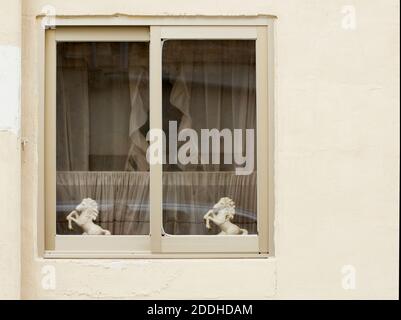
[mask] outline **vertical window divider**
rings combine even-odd
[[[150,130],[162,130],[162,51],[161,30],[161,26],[151,26],[150,29],[149,66],[149,108]],[[150,221],[151,249],[152,253],[160,253],[162,250],[161,246],[162,214],[162,163],[158,163],[154,164],[150,163],[150,209],[149,213]]]
[[[45,69],[45,105],[44,116],[45,126],[44,139],[45,151],[44,160],[45,176],[44,183],[45,205],[45,212],[52,213],[56,207],[56,83],[57,79],[56,74],[56,63],[57,59],[56,46],[56,35],[55,30],[49,30],[46,32],[45,43],[46,56]],[[48,214],[45,220],[46,228],[45,246],[47,250],[55,250],[56,221],[56,214]]]
[[[269,219],[268,215],[269,197],[269,187],[268,183],[269,179],[268,165],[269,155],[269,147],[265,139],[270,138],[268,125],[267,127],[269,114],[268,95],[267,80],[268,70],[267,72],[268,65],[267,61],[268,57],[267,38],[267,28],[263,26],[257,28],[256,51],[256,95],[257,117],[257,126],[256,124],[257,135],[257,213],[259,244],[259,252],[266,253],[269,251],[269,234]]]

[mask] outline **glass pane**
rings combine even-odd
[[[149,64],[148,43],[114,42],[59,42],[57,46],[57,171],[56,179],[57,189],[57,234],[105,234],[120,235],[149,234],[149,168],[146,158],[147,143],[145,138],[149,127],[148,74]]]
[[[167,40],[163,46],[163,130],[166,135],[166,161],[163,167],[163,227],[166,234],[179,235],[255,234],[257,230],[256,167],[256,115],[255,40]]]

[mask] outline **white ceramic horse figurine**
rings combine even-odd
[[[207,212],[204,216],[205,223],[207,229],[211,229],[210,222],[211,221],[219,227],[222,231],[217,235],[245,235],[249,233],[246,229],[242,229],[238,226],[232,223],[231,221],[234,217],[235,213],[235,204],[233,200],[227,197],[223,197],[214,205],[212,209]]]
[[[85,198],[66,218],[68,221],[68,227],[71,231],[73,229],[72,224],[73,220],[77,225],[83,229],[83,235],[111,235],[110,231],[104,229],[94,223],[99,213],[98,208],[96,201],[90,198]]]

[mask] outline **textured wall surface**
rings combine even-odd
[[[398,230],[399,87],[399,2],[394,0],[368,1],[265,0],[199,1],[160,0],[142,1],[137,0],[91,1],[32,0],[23,2],[23,60],[22,131],[28,142],[23,153],[22,166],[23,177],[22,298],[31,298],[218,298],[398,298]],[[59,15],[129,14],[170,15],[174,14],[209,15],[271,14],[277,16],[275,49],[276,63],[275,85],[276,131],[275,177],[276,203],[275,232],[276,258],[264,260],[238,259],[232,260],[44,260],[37,256],[36,227],[38,199],[38,114],[41,107],[38,100],[36,15],[49,3]],[[342,268],[350,264],[355,272],[355,289],[344,290]],[[55,282],[45,280],[49,270],[55,272]],[[348,20],[354,12],[356,20]],[[236,279],[230,283],[227,278]]]
[[[21,245],[20,226],[20,198],[21,194],[20,175],[20,88],[21,64],[21,1],[0,0],[0,7],[0,218],[2,229],[0,236],[0,299],[15,299],[20,297],[20,249]]]

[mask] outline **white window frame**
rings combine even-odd
[[[43,109],[40,115],[41,125],[39,184],[40,189],[38,227],[38,247],[45,257],[175,257],[265,257],[273,255],[274,176],[273,172],[274,144],[274,102],[273,71],[274,64],[273,37],[273,17],[265,16],[249,17],[119,17],[117,24],[115,18],[76,17],[72,18],[56,17],[56,28],[41,29],[42,21],[38,20],[41,37],[39,57],[43,67],[38,71],[41,75]],[[243,39],[256,41],[256,94],[257,116],[257,220],[258,234],[245,236],[173,235],[162,234],[162,164],[150,164],[150,235],[96,236],[56,235],[55,229],[56,223],[56,153],[56,41],[144,41],[149,42],[149,60],[150,128],[162,128],[162,52],[163,40],[190,39],[206,40]]]

